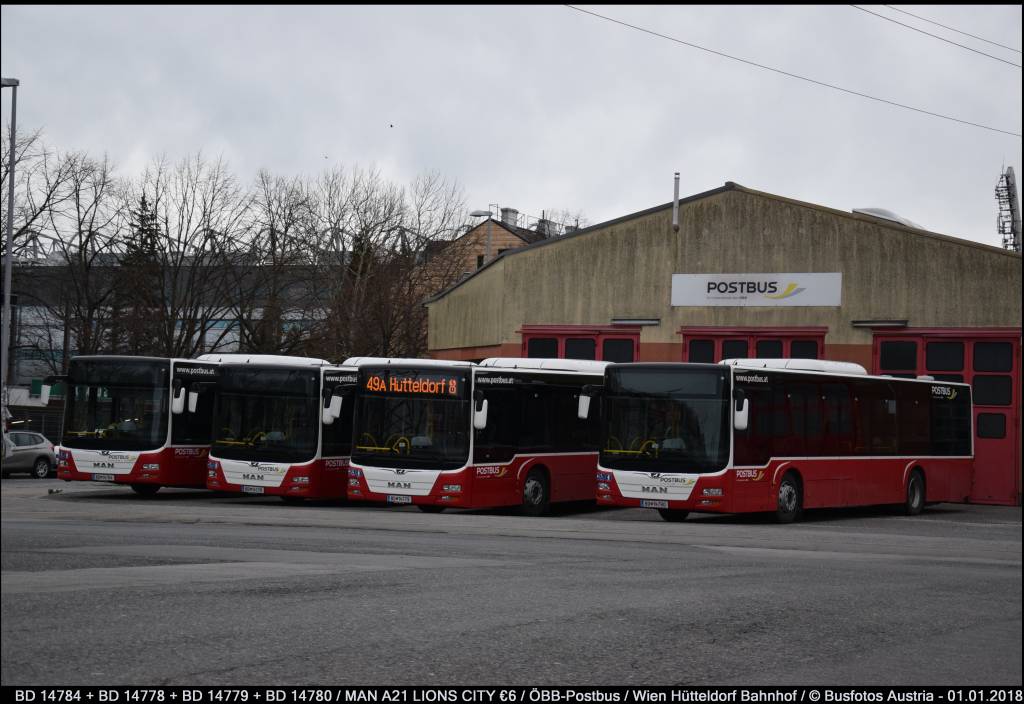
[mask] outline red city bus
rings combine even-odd
[[[576,418],[575,411],[582,386],[601,382],[605,362],[553,359],[494,358],[479,363],[421,360],[356,358],[345,363],[359,365],[348,499],[415,505],[425,512],[438,512],[449,506],[476,509],[519,505],[527,515],[544,515],[552,502],[594,500],[593,475],[597,461],[596,423]]]
[[[210,440],[211,399],[200,396],[195,390],[196,385],[215,379],[217,364],[209,361],[125,356],[80,356],[71,358],[67,375],[46,378],[43,394],[48,399],[51,385],[59,380],[66,385],[65,413],[61,443],[57,455],[57,477],[66,481],[95,481],[129,485],[137,494],[154,495],[162,486],[205,488],[205,472]]]
[[[333,365],[322,359],[266,355],[223,355],[215,387],[214,433],[207,470],[206,488],[221,491],[263,495],[276,495],[291,503],[309,499],[345,499],[351,442],[353,405],[351,397],[356,381],[356,368]]]
[[[665,520],[683,520],[690,511],[740,513],[773,511],[780,522],[796,521],[806,508],[903,503],[907,515],[919,514],[926,502],[965,501],[970,493],[973,463],[971,392],[969,384],[870,376],[857,364],[813,360],[756,359],[724,361],[720,364],[619,364],[607,367],[603,388],[586,390],[577,415],[587,416],[592,394],[601,398],[603,438],[596,478],[598,504],[658,509]]]

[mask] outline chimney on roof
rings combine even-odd
[[[519,213],[516,209],[509,207],[505,207],[500,209],[501,215],[501,220],[502,224],[512,227],[517,227]]]
[[[537,220],[536,228],[536,232],[546,238],[552,237],[555,233],[553,221],[545,218],[542,218]]]

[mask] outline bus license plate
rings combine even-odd
[[[94,481],[115,481],[115,475],[111,474],[93,474],[91,478]]]
[[[668,500],[642,499],[640,504],[642,508],[668,509]]]
[[[387,495],[387,503],[400,504],[412,504],[412,497],[405,495]]]
[[[256,486],[242,486],[242,493],[255,494],[264,494],[264,487]]]

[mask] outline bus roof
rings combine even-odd
[[[851,375],[867,375],[867,371],[863,366],[854,363],[837,361],[812,359],[780,358],[759,359],[755,358],[736,358],[723,360],[719,364],[749,369],[780,369],[822,372]]]
[[[411,358],[369,357],[350,357],[343,362],[344,365],[349,366],[375,365],[384,366],[416,366],[439,367],[450,367],[454,366],[463,367],[467,367],[476,366],[472,362],[456,360],[446,360]]]
[[[279,366],[337,366],[326,360],[317,358],[278,355],[256,354],[205,354],[198,357],[193,361],[214,362],[225,364],[249,364]]]
[[[536,369],[558,371],[569,371],[602,374],[610,362],[600,361],[553,358],[499,358],[486,358],[479,363],[480,367],[515,369]]]

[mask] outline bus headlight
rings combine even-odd
[[[142,465],[142,470],[152,471],[159,470],[159,463],[148,463]]]
[[[349,486],[357,487],[360,486],[360,481],[356,478],[350,478],[349,481]]]
[[[723,492],[722,488],[706,488],[702,490],[702,495],[705,496],[719,497],[723,496]]]
[[[447,484],[443,486],[443,491],[448,492],[461,492],[461,484]]]
[[[604,472],[597,472],[596,477],[597,480],[606,482],[611,481],[612,478],[610,473]]]
[[[348,473],[350,477],[360,477],[361,475],[361,470],[357,468],[349,468]]]
[[[296,476],[291,478],[291,483],[302,484],[309,484],[310,480],[309,476]]]
[[[606,482],[598,482],[597,486],[599,490],[606,491],[610,491],[610,487],[608,483]]]

